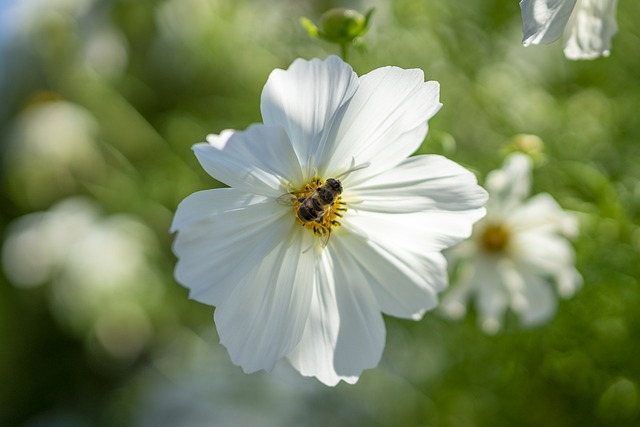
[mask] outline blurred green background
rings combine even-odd
[[[516,0],[277,1],[191,0],[0,0],[0,108],[1,146],[0,233],[4,245],[0,292],[0,426],[282,426],[286,425],[425,426],[640,426],[640,121],[637,110],[640,105],[640,1],[620,1],[617,17],[620,30],[609,58],[586,62],[567,62],[559,44],[522,48],[520,11]],[[212,319],[213,308],[193,302],[172,277],[174,262],[168,229],[177,204],[189,193],[219,185],[200,168],[189,147],[226,128],[242,129],[260,120],[259,95],[271,69],[287,67],[296,58],[326,57],[338,48],[308,37],[297,21],[303,15],[316,22],[324,10],[336,6],[376,10],[365,46],[351,53],[350,62],[359,75],[384,65],[424,69],[427,79],[440,81],[443,108],[430,123],[430,132],[420,152],[444,154],[483,176],[499,165],[519,134],[534,134],[544,140],[544,158],[534,172],[534,192],[548,192],[580,218],[581,234],[575,242],[578,266],[586,284],[572,299],[561,302],[554,320],[536,329],[522,329],[513,318],[495,338],[482,334],[472,313],[462,322],[451,322],[432,311],[420,323],[387,318],[387,343],[380,367],[365,372],[357,384],[328,388],[280,367],[272,374],[243,375],[219,345]]]

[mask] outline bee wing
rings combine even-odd
[[[320,237],[322,246],[323,248],[326,247],[329,241],[331,234],[331,229],[327,230],[326,234],[325,234]]]
[[[292,193],[286,193],[276,198],[277,203],[288,206],[293,206],[297,199],[297,197]]]

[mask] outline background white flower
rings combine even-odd
[[[40,286],[49,283],[51,310],[57,321],[73,333],[89,340],[93,337],[106,353],[115,359],[132,360],[150,343],[152,328],[149,312],[161,295],[160,279],[151,262],[157,243],[152,231],[136,218],[125,214],[102,216],[99,207],[88,199],[78,197],[64,200],[47,211],[28,214],[10,224],[7,238],[2,248],[2,266],[7,276],[15,286],[29,288]]]
[[[284,357],[299,371],[332,386],[341,380],[354,384],[363,369],[377,366],[384,346],[385,329],[381,313],[417,320],[437,303],[437,293],[447,285],[446,262],[440,251],[470,235],[472,224],[484,214],[485,191],[479,187],[473,174],[441,156],[407,157],[419,147],[427,132],[427,121],[440,109],[438,82],[424,82],[423,71],[384,67],[358,78],[349,65],[333,55],[326,60],[296,60],[288,70],[273,70],[262,92],[261,109],[264,122],[243,131],[226,130],[193,147],[197,158],[208,174],[233,188],[195,192],[179,205],[171,230],[178,231],[173,249],[179,259],[175,273],[177,280],[190,289],[191,299],[217,306],[215,319],[222,344],[226,346],[234,363],[248,373],[271,368]],[[314,179],[341,178],[343,190],[339,200],[327,210],[340,206],[347,209],[334,218],[342,225],[329,225],[323,230],[332,234],[328,242],[301,225],[294,208],[277,203],[281,195],[304,188]]]
[[[539,44],[549,44],[563,36],[563,46],[565,56],[570,59],[592,59],[602,56],[609,56],[612,37],[617,33],[617,26],[615,16],[617,0],[522,0],[520,3],[523,23],[524,45]]]
[[[520,153],[514,153],[506,159],[503,168],[488,174],[486,185],[489,195],[487,206],[487,216],[475,226],[472,238],[455,247],[452,251],[452,258],[459,262],[458,280],[443,300],[442,308],[450,317],[462,317],[466,312],[466,306],[470,297],[474,298],[482,328],[490,334],[499,331],[506,309],[510,308],[518,315],[522,324],[530,326],[546,321],[556,312],[556,301],[548,281],[554,282],[560,295],[570,297],[581,284],[582,280],[574,265],[574,252],[566,237],[577,234],[577,221],[573,216],[563,211],[551,196],[543,193],[526,200],[530,192],[532,163],[529,157]]]

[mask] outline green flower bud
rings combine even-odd
[[[510,142],[502,151],[503,157],[513,152],[522,152],[530,156],[537,167],[545,163],[546,159],[544,151],[544,143],[542,139],[536,135],[524,134],[518,134],[513,137]]]
[[[327,41],[339,44],[352,43],[355,39],[364,35],[367,29],[370,17],[374,9],[371,9],[365,16],[354,10],[342,8],[334,8],[324,13],[321,18],[321,37]]]
[[[345,59],[348,46],[358,43],[360,39],[366,32],[374,9],[367,10],[365,16],[354,10],[342,8],[334,8],[326,12],[322,15],[319,29],[310,19],[302,17],[299,22],[311,37],[318,38],[334,44],[339,45],[343,54],[343,59]]]

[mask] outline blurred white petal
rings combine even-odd
[[[491,195],[487,204],[487,209],[491,210],[493,216],[506,216],[514,209],[529,195],[531,184],[531,173],[532,163],[531,158],[526,155],[519,153],[514,153],[506,159],[503,167],[488,174],[486,181],[486,187]]]
[[[572,215],[564,211],[560,206],[549,194],[541,193],[532,197],[515,209],[511,214],[519,220],[512,226],[518,231],[525,231],[529,230],[541,233],[556,233],[568,237],[572,237],[576,235],[578,231],[578,226],[577,219]]]
[[[522,276],[525,283],[524,293],[527,303],[526,307],[523,308],[520,313],[523,324],[533,326],[549,320],[555,313],[557,305],[557,301],[552,291],[550,284],[546,282],[542,279],[534,275],[526,274]]]
[[[548,44],[558,39],[563,33],[576,3],[576,0],[522,0],[520,4],[522,15],[524,40],[523,43],[526,47],[531,44]]]
[[[608,56],[611,48],[611,40],[617,31],[615,16],[617,5],[617,0],[524,0],[520,1],[523,25],[523,44],[527,46],[533,44],[548,44],[563,36],[564,55],[571,60],[592,59],[602,56]]]
[[[567,58],[575,60],[587,59],[594,59],[601,56],[609,56],[611,47],[611,40],[617,32],[617,24],[615,18],[617,6],[617,0],[579,0],[565,30],[563,38],[564,53]]]

